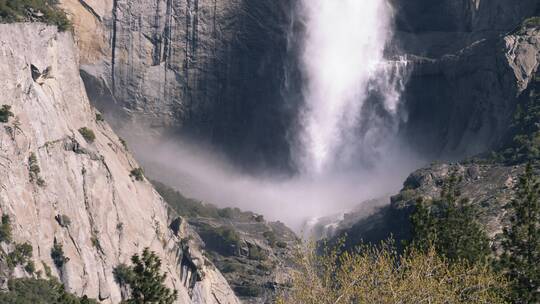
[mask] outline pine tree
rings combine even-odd
[[[459,180],[454,173],[445,183],[439,199],[433,201],[429,204],[419,201],[416,212],[411,217],[413,229],[413,242],[414,246],[425,251],[432,246],[437,250],[437,252],[452,261],[465,260],[471,263],[486,261],[491,252],[488,237],[477,219],[479,211],[476,206],[470,203],[468,199],[462,198],[457,188]]]
[[[171,304],[177,299],[177,290],[172,291],[164,285],[166,274],[161,274],[160,270],[161,266],[161,260],[155,253],[150,251],[148,247],[143,250],[142,257],[136,254],[132,258],[133,265],[130,269],[130,275],[126,276],[127,282],[131,289],[131,298],[126,303],[135,304],[151,303],[154,304]]]
[[[507,206],[509,218],[509,226],[504,229],[503,236],[502,246],[504,250],[500,260],[500,266],[510,280],[512,289],[512,301],[515,303],[540,303],[540,297],[540,182],[534,175],[531,164],[528,164],[525,172],[520,178],[517,186],[516,197]]]
[[[9,215],[4,214],[1,218],[0,229],[0,242],[4,242],[8,243],[12,241],[12,230],[11,221]]]

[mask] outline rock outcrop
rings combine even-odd
[[[335,239],[347,234],[347,246],[353,247],[363,242],[377,243],[391,237],[400,245],[402,240],[409,240],[412,236],[410,215],[414,212],[420,198],[425,202],[439,198],[445,182],[449,179],[451,174],[455,174],[460,180],[456,186],[462,198],[467,199],[473,204],[477,206],[479,211],[478,218],[489,236],[495,243],[506,221],[504,206],[511,201],[515,193],[515,187],[519,177],[524,171],[525,165],[510,166],[491,162],[466,162],[450,164],[440,163],[413,172],[404,183],[403,189],[396,195],[391,198],[390,204],[380,208],[368,216],[361,219],[352,225],[342,222],[338,224],[339,229],[334,236]]]
[[[209,254],[210,258],[226,278],[238,297],[245,303],[275,303],[277,295],[289,286],[294,270],[294,259],[295,249],[298,244],[298,240],[295,234],[281,222],[266,222],[262,217],[249,212],[240,213],[232,211],[231,216],[220,218],[190,218],[189,222],[205,244],[205,249]],[[229,237],[227,241],[223,241],[224,230]]]
[[[182,231],[184,226],[188,223],[197,233],[203,246],[205,254],[223,274],[237,295],[243,303],[275,303],[277,295],[289,288],[295,262],[295,256],[299,240],[293,231],[280,222],[267,222],[263,216],[249,211],[242,211],[237,208],[225,208],[221,209],[211,204],[187,198],[179,192],[162,183],[153,182],[156,189],[171,207],[171,214],[183,215],[186,219],[176,218],[170,225],[171,229],[176,232]]]
[[[538,68],[540,60],[540,34],[538,25],[522,23],[528,18],[540,13],[538,1],[533,0],[519,1],[447,0],[430,3],[423,1],[395,1],[396,13],[396,29],[394,46],[408,56],[414,67],[403,96],[408,113],[408,119],[401,131],[414,147],[429,159],[458,158],[483,152],[498,145],[506,132],[520,94],[525,91],[532,76]]]
[[[57,33],[56,28],[39,24],[0,25],[0,70],[2,75],[0,104],[9,105],[14,116],[6,123],[0,123],[0,213],[9,215],[13,223],[14,239],[19,242],[30,242],[37,270],[52,269],[52,275],[59,278],[70,292],[95,298],[107,303],[118,303],[122,300],[121,288],[117,285],[113,276],[113,268],[121,263],[129,263],[130,257],[148,247],[159,255],[163,262],[162,270],[168,275],[168,284],[179,291],[179,303],[239,303],[222,274],[203,256],[195,242],[180,242],[196,234],[188,227],[180,234],[175,235],[170,229],[166,205],[149,182],[131,177],[130,172],[138,166],[120,140],[89,103],[79,72],[79,58],[70,33]],[[54,243],[62,246],[67,263],[59,268],[51,257],[51,251]],[[27,275],[21,268],[14,273],[19,276]]]

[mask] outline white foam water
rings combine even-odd
[[[302,127],[299,136],[300,145],[296,154],[297,162],[304,174],[316,176],[335,169],[347,158],[356,157],[359,152],[370,154],[379,154],[389,134],[396,129],[396,122],[403,114],[399,112],[400,94],[403,87],[403,75],[406,64],[406,60],[386,61],[384,57],[384,50],[391,37],[392,9],[386,0],[303,0],[301,7],[306,30],[301,61],[306,82],[303,88],[304,104],[300,119]],[[369,99],[376,95],[385,112],[382,118],[374,107],[368,105]]]

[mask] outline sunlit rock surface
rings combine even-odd
[[[69,33],[57,33],[56,28],[39,24],[0,25],[0,90],[2,94],[0,104],[10,105],[14,115],[8,123],[0,123],[0,207],[2,214],[8,214],[13,222],[15,241],[30,242],[33,247],[33,258],[39,271],[45,263],[51,268],[53,275],[60,278],[69,291],[101,300],[105,303],[117,303],[121,301],[121,291],[113,277],[113,268],[121,263],[129,263],[131,256],[149,247],[163,259],[163,270],[168,276],[168,284],[179,291],[179,303],[239,303],[223,277],[202,254],[195,243],[180,241],[195,233],[188,227],[176,236],[170,231],[166,205],[148,182],[136,180],[130,176],[130,170],[139,167],[108,124],[96,118],[96,112],[90,105],[80,76],[78,52]],[[68,262],[60,269],[55,266],[51,258],[51,249],[55,241],[62,245]],[[78,130],[85,127],[95,132],[95,141],[87,141]],[[30,157],[34,153],[40,172],[34,169],[30,172]]]

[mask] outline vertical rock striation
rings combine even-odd
[[[219,146],[247,163],[251,161],[268,161],[271,165],[283,164],[289,153],[285,134],[294,117],[295,106],[291,107],[282,95],[284,80],[286,76],[285,63],[287,59],[288,33],[292,20],[293,0],[265,1],[225,0],[155,0],[151,1],[101,0],[61,0],[62,6],[71,14],[82,53],[83,75],[91,100],[103,111],[117,105],[124,120],[133,121],[135,126],[149,126],[160,133],[164,131],[180,131],[190,136],[199,137]]]
[[[540,14],[540,7],[537,0],[514,1],[508,0],[487,1],[483,0],[449,0],[430,2],[416,0],[410,1],[392,0],[396,10],[396,29],[394,46],[407,56],[414,65],[414,70],[405,88],[404,97],[408,114],[408,121],[401,130],[414,147],[430,158],[458,158],[483,152],[499,145],[506,132],[516,105],[521,93],[525,91],[540,62],[539,34],[538,27],[522,27],[523,21],[532,16]]]
[[[50,266],[53,275],[60,278],[70,291],[80,295],[84,294],[107,303],[119,303],[122,299],[121,289],[113,278],[113,268],[121,263],[129,263],[130,257],[148,246],[163,259],[163,269],[168,275],[168,284],[179,291],[179,303],[239,303],[231,289],[220,273],[203,257],[196,244],[181,241],[193,233],[188,226],[179,234],[173,234],[168,228],[168,217],[165,203],[148,182],[138,181],[130,176],[130,171],[138,166],[109,126],[97,117],[87,98],[84,86],[79,75],[79,59],[70,34],[57,32],[55,28],[39,24],[0,25],[0,70],[2,74],[0,104],[10,105],[14,116],[6,123],[0,123],[0,211],[12,218],[16,242],[31,242],[33,249],[33,258],[39,270],[44,270],[45,265]],[[57,267],[50,256],[54,243],[62,244],[65,257],[70,260],[61,267]],[[88,129],[94,133],[95,139],[88,135]],[[24,276],[23,269],[15,273]],[[87,132],[80,132],[81,128],[88,128]]]

